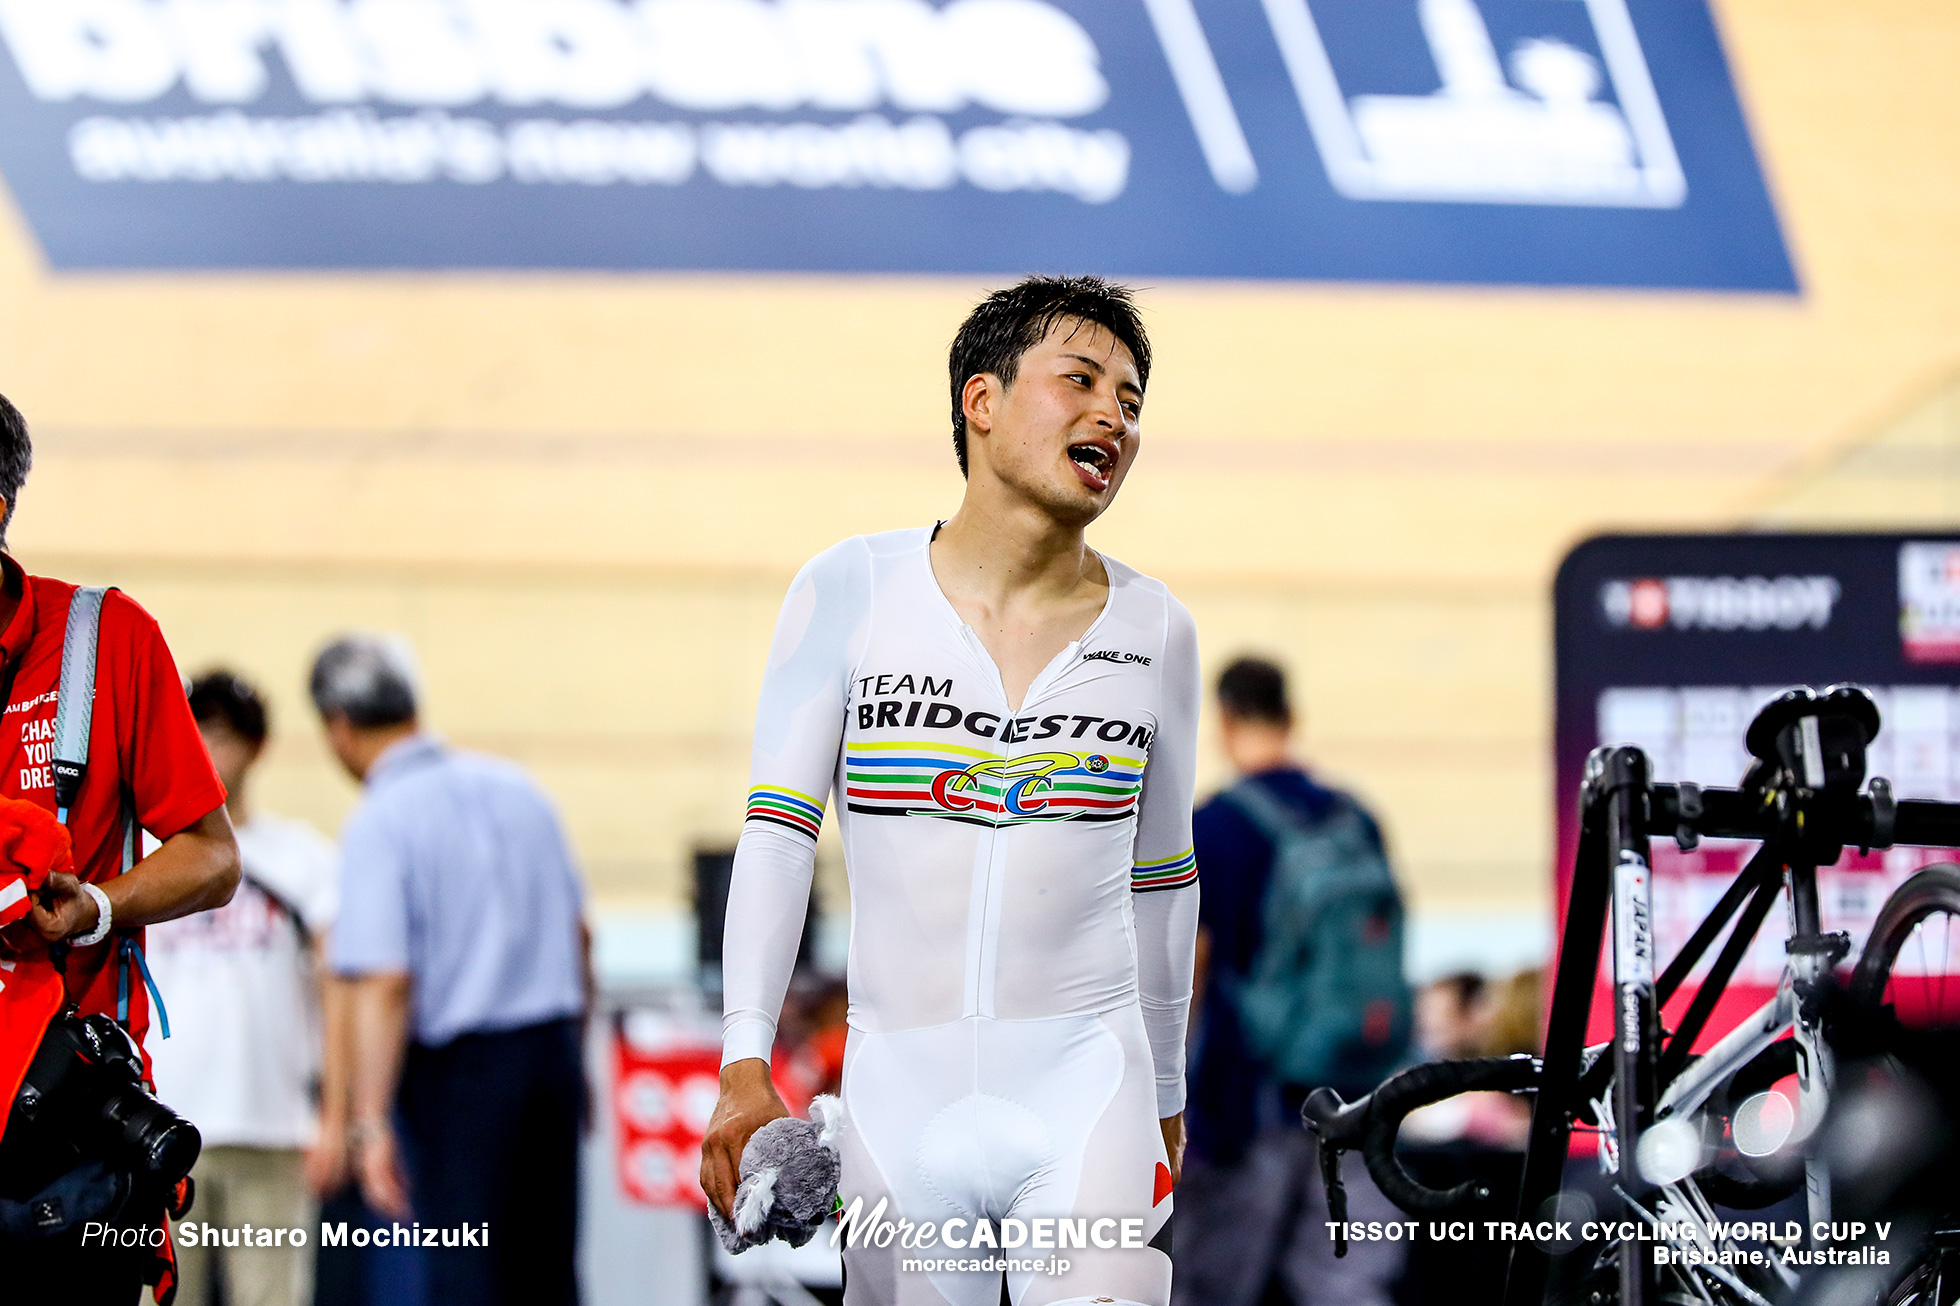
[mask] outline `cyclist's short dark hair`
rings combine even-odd
[[[1225,668],[1218,679],[1217,696],[1221,707],[1235,717],[1285,726],[1292,724],[1293,716],[1288,696],[1285,673],[1280,666],[1269,660],[1250,656],[1238,658]]]
[[[362,634],[343,636],[325,647],[315,660],[310,679],[310,694],[322,719],[342,716],[357,727],[369,728],[403,724],[417,717],[416,675],[412,655],[404,639]]]
[[[1068,318],[1102,327],[1128,348],[1136,365],[1139,386],[1146,389],[1151,367],[1151,348],[1131,289],[1095,276],[1036,276],[987,296],[970,314],[955,336],[949,351],[953,442],[962,476],[968,473],[967,435],[962,396],[967,383],[974,375],[991,374],[1012,387],[1022,355],[1042,341],[1055,324]]]
[[[5,498],[4,509],[0,511],[0,549],[6,548],[6,531],[17,506],[19,492],[25,481],[32,464],[31,441],[26,423],[21,413],[4,395],[0,395],[0,498]]]
[[[242,738],[255,745],[263,744],[268,734],[268,711],[262,695],[251,682],[227,669],[215,668],[198,676],[189,686],[188,695],[194,719],[201,725],[213,722],[221,722]]]

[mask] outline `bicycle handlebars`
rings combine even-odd
[[[1412,1177],[1395,1154],[1395,1142],[1403,1119],[1415,1109],[1470,1091],[1520,1092],[1537,1088],[1542,1063],[1527,1054],[1501,1058],[1484,1058],[1419,1065],[1391,1077],[1370,1094],[1346,1104],[1334,1089],[1314,1089],[1302,1107],[1303,1122],[1321,1141],[1323,1148],[1336,1153],[1359,1146],[1370,1174],[1385,1196],[1410,1214],[1439,1215],[1484,1201],[1492,1195],[1487,1185],[1471,1181],[1445,1189],[1431,1189]],[[1328,1167],[1330,1187],[1339,1181],[1337,1168]]]
[[[1781,812],[1761,793],[1743,789],[1707,788],[1683,784],[1654,784],[1644,832],[1653,837],[1677,837],[1684,830],[1706,837],[1760,840],[1773,836],[1781,825]],[[1865,848],[1885,848],[1895,844],[1929,847],[1960,848],[1960,804],[1930,800],[1894,799],[1887,784],[1874,780],[1872,793],[1850,796],[1838,814],[1842,828],[1835,832],[1843,842]]]

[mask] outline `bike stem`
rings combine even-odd
[[[1838,937],[1822,934],[1815,863],[1794,860],[1787,867],[1792,936],[1786,945],[1797,998],[1792,1031],[1798,1049],[1797,1068],[1799,1094],[1798,1135],[1807,1138],[1821,1125],[1836,1078],[1833,1054],[1824,1038],[1817,1000],[1821,986],[1832,982],[1834,964],[1842,952]],[[1817,1148],[1806,1149],[1805,1172],[1807,1214],[1812,1229],[1832,1219],[1828,1164]]]

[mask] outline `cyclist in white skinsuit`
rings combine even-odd
[[[751,798],[730,892],[742,915],[725,948],[725,1063],[769,1054],[803,923],[822,804],[835,791],[851,887],[850,1012],[843,1094],[851,1125],[844,1198],[887,1196],[906,1220],[1142,1217],[1146,1244],[1169,1215],[1167,1158],[1157,1120],[1181,1111],[1188,968],[1172,973],[1173,933],[1188,933],[1197,906],[1190,826],[1198,688],[1195,636],[1189,615],[1162,585],[1105,557],[1111,589],[1105,613],[1035,681],[1019,711],[1010,709],[990,658],[937,588],[923,529],[848,540],[812,561],[793,584],[779,623],[759,710]],[[1169,1286],[1164,1257],[1090,1247],[1055,1252],[1083,1267],[1063,1278],[1153,1301]],[[957,1275],[932,1275],[936,1292],[954,1305],[998,1306],[998,1281]],[[897,1247],[852,1258],[852,1283],[896,1276]],[[1020,1292],[1017,1304],[1062,1300],[1072,1293]]]
[[[1109,590],[1101,613],[1011,702],[992,655],[941,590],[927,528],[850,539],[813,559],[793,582],[776,629],[758,713],[749,811],[735,859],[724,953],[724,1066],[769,1055],[803,924],[821,815],[833,795],[851,884],[850,1029],[841,1094],[847,1111],[842,1198],[911,1222],[955,1221],[973,1250],[858,1245],[845,1251],[850,1306],[999,1306],[999,1272],[903,1269],[906,1259],[1061,1258],[1066,1273],[1010,1272],[1006,1285],[1015,1306],[1106,1300],[1160,1306],[1168,1301],[1171,1163],[1160,1122],[1179,1116],[1198,896],[1190,830],[1199,688],[1195,632],[1189,615],[1161,583],[1100,557]],[[993,1249],[1006,1220],[1049,1234],[1051,1246]]]

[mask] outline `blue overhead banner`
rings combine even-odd
[[[1797,284],[1705,0],[663,0],[0,0],[0,168],[55,268],[606,268],[1001,274],[1050,267],[1128,275],[1666,287],[1792,293]]]

